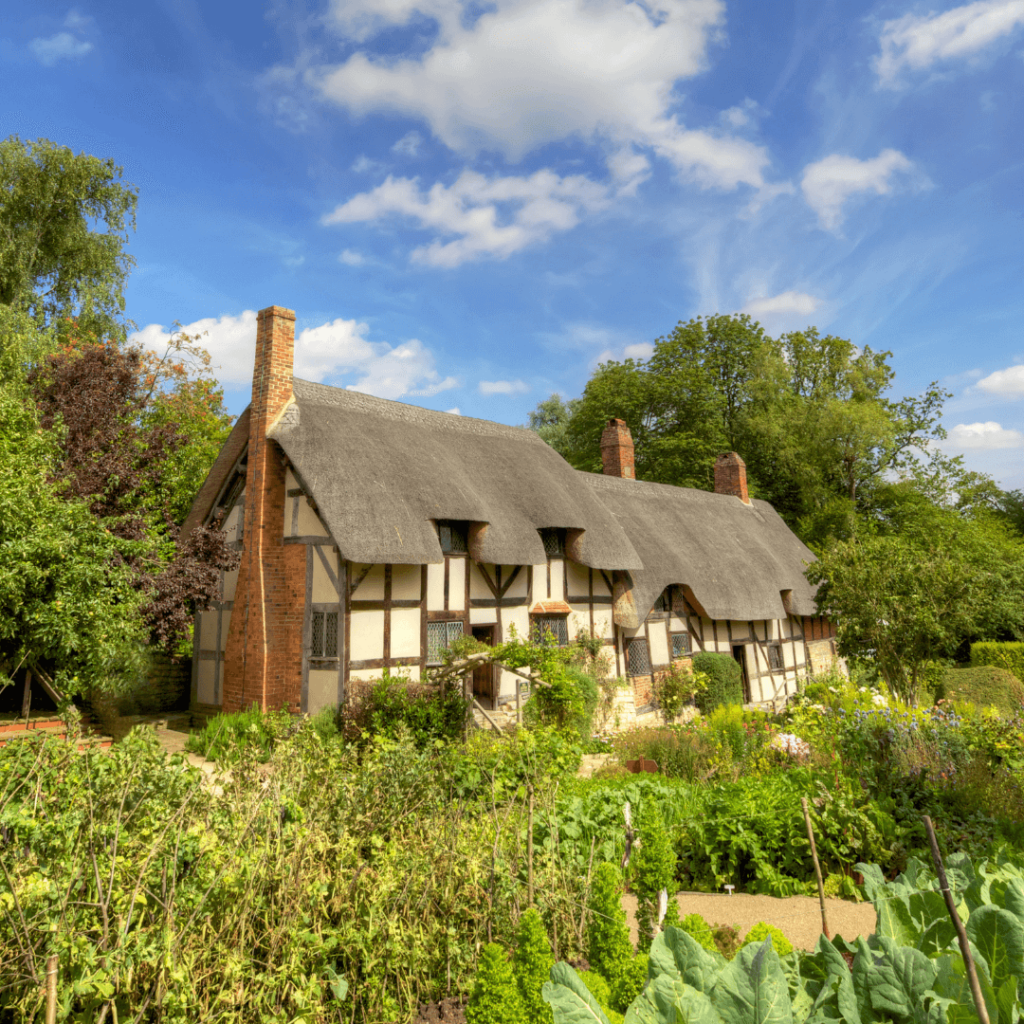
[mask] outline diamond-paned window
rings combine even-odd
[[[638,637],[629,640],[626,648],[627,660],[627,671],[630,676],[651,675],[651,665],[647,639]]]
[[[688,633],[671,633],[672,655],[673,659],[683,657],[690,654],[690,637]]]
[[[567,616],[537,616],[532,619],[533,633],[536,639],[542,641],[550,634],[558,646],[568,646]]]
[[[560,557],[564,556],[564,531],[553,528],[540,529],[540,532],[546,555],[550,557]]]
[[[452,621],[428,622],[427,627],[427,664],[442,664],[444,653],[452,643],[463,635],[463,624],[461,620]]]
[[[311,626],[311,647],[310,656],[314,658],[338,658],[338,612],[318,611],[313,611]]]
[[[782,654],[781,643],[772,643],[768,645],[768,653],[769,667],[771,672],[784,671],[784,664]]]
[[[666,613],[671,611],[671,587],[667,587],[659,596],[655,602],[652,611],[659,613]]]
[[[443,552],[448,553],[463,553],[467,551],[467,524],[462,521],[440,520],[437,523],[440,544]]]

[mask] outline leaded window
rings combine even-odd
[[[782,654],[781,643],[772,643],[768,645],[768,653],[769,667],[772,672],[784,671],[784,664]]]
[[[658,597],[653,607],[652,611],[656,613],[668,613],[671,609],[671,587],[666,587]]]
[[[626,649],[627,671],[630,676],[651,675],[651,665],[648,644],[645,638],[638,637],[628,640]]]
[[[566,616],[535,616],[533,620],[533,629],[534,637],[540,641],[544,641],[549,634],[559,647],[567,646],[569,641]]]
[[[463,521],[439,520],[437,526],[441,548],[444,553],[463,553],[467,551],[467,524]]]
[[[671,634],[672,658],[675,659],[689,655],[691,650],[689,633],[681,632]]]
[[[463,635],[463,621],[459,620],[443,621],[427,622],[427,664],[439,664],[443,662],[444,653],[452,643]]]
[[[311,646],[310,657],[315,658],[328,658],[332,659],[338,657],[338,611],[313,611],[311,626]]]
[[[546,555],[550,557],[564,557],[564,530],[553,528],[545,528],[538,531],[540,532]]]

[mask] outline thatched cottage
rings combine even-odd
[[[715,493],[636,481],[629,428],[620,420],[610,420],[601,441],[605,476],[576,471],[530,430],[415,407],[293,378],[294,312],[272,306],[259,312],[252,403],[237,422],[198,496],[183,529],[218,519],[240,548],[241,567],[223,577],[219,601],[196,616],[192,684],[193,711],[235,710],[253,704],[310,712],[344,701],[352,683],[399,670],[413,680],[423,677],[455,637],[470,633],[488,643],[543,627],[565,642],[582,629],[604,638],[617,674],[631,678],[640,704],[649,702],[655,674],[698,650],[728,653],[741,662],[748,699],[766,700],[794,689],[799,675],[832,662],[832,628],[819,617],[803,569],[814,557],[766,502],[748,499],[743,462],[734,452],[717,460]],[[474,697],[486,709],[514,700],[518,679],[497,667],[474,673]]]

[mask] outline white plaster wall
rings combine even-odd
[[[528,598],[528,574],[527,569],[524,565],[520,570],[506,593],[506,598]],[[503,570],[503,578],[508,579],[504,572],[506,571],[510,574],[514,571],[515,567],[507,567],[507,570]]]
[[[413,608],[392,608],[391,615],[391,649],[390,654],[391,658],[412,657],[419,657],[421,652],[421,618],[419,609]]]
[[[235,543],[238,539],[238,531],[241,520],[242,509],[237,502],[224,521],[222,528],[226,535],[228,543]],[[244,488],[238,500],[240,503],[244,498]]]
[[[383,658],[384,610],[353,610],[351,614],[350,631],[350,660],[357,661]]]
[[[234,600],[237,584],[239,570],[236,569],[223,573],[222,577],[223,583],[223,601],[230,602]]]
[[[561,601],[565,601],[565,591],[564,582],[565,564],[563,559],[558,558],[550,559],[551,579],[551,587],[550,600]]]
[[[497,623],[497,616],[496,609],[492,608],[474,608],[470,607],[469,616],[470,623],[475,625],[492,624]]]
[[[503,640],[511,639],[510,628],[513,624],[520,639],[528,638],[530,627],[528,607],[524,606],[513,608],[504,608],[502,612],[503,632]]]
[[[589,597],[589,574],[587,568],[567,559],[566,564],[568,579],[568,590],[570,598],[584,599]]]
[[[734,620],[730,623],[734,640],[741,640],[749,638],[750,635],[748,623],[741,621]]]
[[[312,593],[312,602],[317,603],[338,603],[340,599],[336,589],[325,569],[320,557],[314,552],[312,563],[313,568]],[[324,554],[336,577],[338,573],[338,558],[332,547],[319,546],[318,550]]]
[[[380,678],[382,674],[382,669],[351,669],[349,675],[349,679],[352,680],[366,681]]]
[[[594,594],[602,596],[611,596],[611,591],[605,581],[603,574],[598,570],[594,570]]]
[[[300,497],[299,502],[297,525],[298,529],[297,536],[310,537],[327,537],[329,533],[319,518],[309,505],[305,497]],[[290,508],[286,513],[286,519],[290,529]]]
[[[377,564],[372,566],[362,583],[352,594],[353,599],[360,600],[384,600],[384,564]],[[357,564],[353,566],[355,580],[360,576],[365,568],[365,564]]]
[[[392,597],[396,600],[419,600],[421,596],[421,570],[419,565],[394,565],[392,569]]]
[[[532,567],[533,587],[532,595],[529,596],[532,602],[548,600],[550,597],[547,584],[547,562]]]
[[[444,564],[427,564],[427,609],[433,611],[439,611],[444,609]]]
[[[213,704],[215,700],[216,668],[218,664],[211,660],[199,660],[197,674],[197,700],[201,703]]]
[[[475,562],[467,561],[470,573],[470,599],[487,599],[493,596],[481,574],[481,569]],[[494,579],[494,566],[490,564],[483,564],[490,578]],[[451,600],[451,586],[448,593]]]
[[[338,671],[311,670],[308,674],[308,688],[307,713],[314,714],[326,706],[336,706],[338,702]]]
[[[594,626],[595,634],[609,640],[614,637],[614,627],[611,608],[607,606],[595,606],[594,613]]]
[[[465,606],[465,575],[469,560],[464,558],[452,558],[449,563],[449,610],[463,610]],[[486,583],[481,579],[480,584],[486,588]]]
[[[669,618],[669,627],[671,632],[688,632],[688,626],[684,618],[672,613]]]
[[[199,650],[217,651],[217,628],[218,614],[216,610],[208,610],[200,613],[200,637]]]
[[[667,665],[671,660],[667,638],[663,620],[650,623],[649,647],[652,666]]]

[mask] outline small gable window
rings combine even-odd
[[[539,531],[544,546],[545,554],[549,557],[564,557],[565,543],[565,530],[554,528],[546,528]]]
[[[690,640],[689,634],[684,632],[671,633],[671,638],[672,658],[675,659],[687,656],[691,653]]]
[[[651,665],[648,645],[646,638],[637,637],[628,640],[626,650],[627,672],[631,676],[651,675]]]
[[[464,553],[468,550],[467,543],[467,525],[465,521],[439,520],[437,526],[441,548],[444,553]]]
[[[670,612],[672,608],[672,587],[670,586],[664,589],[655,602],[651,612],[659,614],[666,614]]]
[[[780,643],[772,643],[768,645],[768,658],[770,671],[775,672],[779,672],[784,671],[784,665],[782,653],[782,648]]]
[[[332,659],[338,657],[338,622],[339,616],[337,611],[313,610],[311,624],[311,643],[310,656],[315,659]]]
[[[462,636],[464,625],[462,620],[427,622],[427,664],[439,665],[443,662],[444,652],[449,648],[451,644]]]
[[[567,616],[533,616],[532,621],[532,633],[535,641],[542,642],[550,637],[560,648],[568,645]]]

